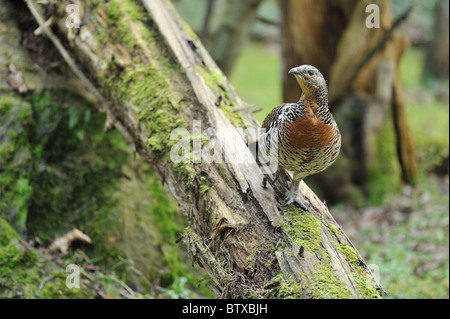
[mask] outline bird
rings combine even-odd
[[[274,181],[280,176],[287,178],[286,170],[293,173],[292,181],[286,194],[285,206],[287,206],[295,202],[305,211],[309,202],[305,200],[300,191],[299,186],[300,182],[308,176],[321,172],[335,162],[339,154],[341,145],[341,135],[336,122],[329,109],[328,102],[328,90],[326,81],[318,69],[310,65],[301,65],[291,69],[288,73],[293,75],[297,81],[302,91],[300,98],[297,103],[283,103],[274,108],[265,118],[262,124],[262,132],[258,139],[258,148],[271,162],[276,160],[277,168]],[[268,179],[264,178],[263,185],[264,187]]]

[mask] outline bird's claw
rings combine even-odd
[[[304,211],[307,211],[308,207],[310,203],[307,201],[304,203],[298,200],[293,200],[295,201],[286,201],[284,205],[286,207],[290,205],[290,204],[294,204],[296,206],[300,208]]]
[[[304,211],[307,211],[307,207],[311,204],[310,203],[308,200],[304,199],[301,195],[299,191],[293,191],[289,190],[286,195],[286,201],[284,205],[285,206],[289,206],[290,204],[294,204],[294,205],[299,207],[300,208]],[[301,201],[299,197],[299,196],[299,194],[302,199]]]

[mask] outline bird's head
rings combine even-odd
[[[323,76],[318,69],[310,65],[303,65],[290,69],[289,73],[294,75],[302,90],[305,95],[313,96],[322,95],[327,95],[327,87],[326,82]]]

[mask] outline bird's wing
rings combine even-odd
[[[262,124],[262,128],[266,129],[267,132],[270,128],[271,124],[272,123],[277,120],[282,111],[283,107],[287,105],[289,103],[284,103],[282,104],[281,104],[276,107],[267,115]]]

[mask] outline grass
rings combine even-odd
[[[422,85],[421,83],[424,75],[423,64],[424,55],[421,51],[413,49],[408,49],[403,56],[401,60],[399,65],[403,83],[404,87],[408,89],[420,89]]]
[[[449,109],[448,104],[434,100],[426,104],[416,101],[410,102],[407,109],[407,113],[410,124],[412,136],[415,144],[418,160],[425,170],[431,170],[434,166],[439,165],[443,158],[449,154],[449,140],[448,136],[449,128]]]
[[[262,111],[255,113],[255,116],[260,123],[264,120],[265,116],[274,108],[282,102],[280,63],[281,64],[279,54],[275,49],[262,44],[255,43],[248,41],[238,59],[229,78],[232,83],[245,101],[250,104],[255,104],[263,109]]]

